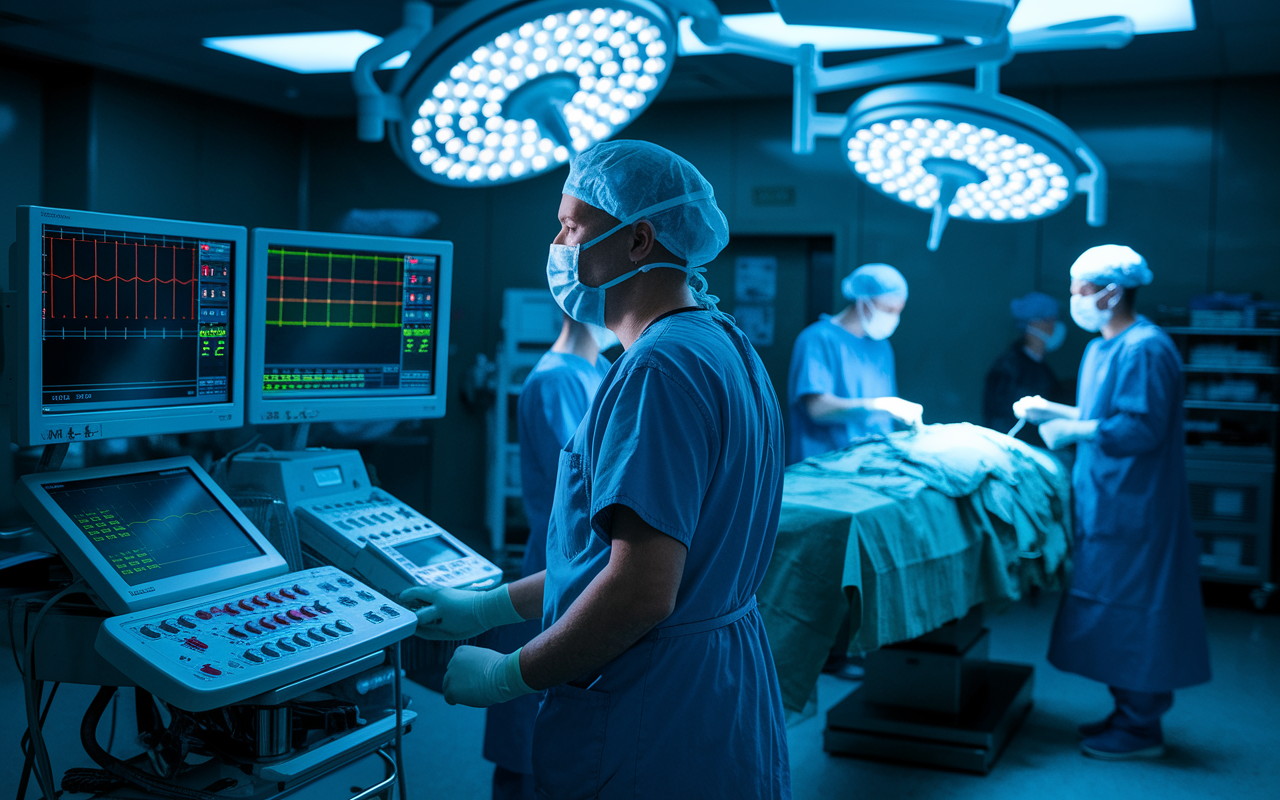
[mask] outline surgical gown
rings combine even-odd
[[[522,567],[522,576],[532,575],[545,569],[545,542],[554,491],[559,454],[585,416],[595,393],[612,364],[601,354],[593,364],[575,354],[547,351],[526,377],[518,401],[518,426],[522,496],[530,530]],[[483,754],[486,759],[512,772],[531,774],[531,744],[539,697],[535,693],[487,709]],[[488,633],[480,643],[504,653],[513,652],[541,632],[541,620],[505,626]]]
[[[893,348],[888,341],[855,336],[824,313],[821,319],[805,328],[795,342],[789,371],[788,394],[790,428],[787,446],[787,464],[795,463],[811,456],[844,448],[856,439],[871,434],[887,434],[893,430],[892,416],[882,411],[868,412],[849,422],[820,423],[811,419],[804,402],[805,395],[829,393],[841,398],[871,398],[897,395],[896,373]]]
[[[1183,380],[1179,355],[1169,335],[1141,316],[1136,323],[1111,340],[1095,338],[1087,348],[1081,365],[1078,402],[1084,420],[1100,420],[1096,439],[1078,445],[1073,474],[1075,525],[1074,571],[1054,625],[1048,658],[1055,666],[1119,688],[1153,694],[1209,681],[1210,667],[1199,581],[1199,548],[1192,531],[1184,461]]]
[[[611,507],[625,504],[651,526],[685,544],[689,552],[672,616],[597,673],[548,689],[534,728],[534,776],[539,798],[790,798],[789,760],[779,685],[755,595],[772,553],[781,508],[783,463],[781,414],[766,371],[747,339],[723,313],[698,309],[684,311],[655,321],[616,363],[597,394],[586,420],[561,454],[553,513],[548,536],[543,623],[547,628],[559,620],[610,559]]]

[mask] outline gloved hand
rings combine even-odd
[[[402,604],[414,610],[418,620],[417,635],[423,639],[454,641],[471,638],[500,625],[522,622],[523,618],[517,613],[510,598],[509,586],[505,584],[495,589],[487,591],[461,590],[431,585],[412,587],[401,593],[399,600]]]
[[[443,692],[446,702],[453,706],[459,704],[480,708],[486,707],[535,692],[523,680],[519,664],[519,650],[507,656],[490,649],[463,645],[458,648],[449,663],[443,682]]]
[[[897,397],[882,397],[874,399],[871,403],[871,407],[876,410],[884,411],[908,426],[913,427],[922,423],[923,406]]]
[[[1020,419],[1024,419],[1033,424],[1041,424],[1050,420],[1059,419],[1079,420],[1080,416],[1079,408],[1049,401],[1038,395],[1022,398],[1014,403],[1012,407],[1015,416]]]
[[[1091,440],[1096,437],[1099,420],[1092,420],[1053,419],[1039,425],[1039,432],[1047,448],[1051,450],[1056,450],[1074,443]]]

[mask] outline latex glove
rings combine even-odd
[[[923,406],[897,397],[879,397],[870,402],[873,409],[887,412],[892,416],[910,427],[919,426],[922,422]]]
[[[443,695],[448,704],[483,708],[535,692],[523,680],[519,664],[519,650],[507,656],[489,649],[464,645],[458,647],[448,666],[443,682]]]
[[[471,638],[500,625],[522,622],[523,618],[516,611],[510,598],[509,586],[505,584],[495,589],[487,591],[469,591],[430,585],[411,587],[400,594],[399,602],[414,610],[418,620],[417,635],[423,639],[454,641]]]
[[[1074,443],[1091,440],[1096,437],[1099,424],[1098,420],[1089,420],[1053,419],[1039,425],[1039,432],[1048,449],[1056,450]]]
[[[1012,407],[1015,416],[1020,419],[1024,419],[1033,424],[1041,424],[1050,420],[1059,419],[1079,420],[1080,416],[1079,408],[1049,401],[1038,395],[1022,398],[1014,403]]]

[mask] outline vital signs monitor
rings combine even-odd
[[[14,441],[23,446],[59,444],[107,438],[241,427],[244,419],[243,353],[247,232],[243,227],[128,216],[22,205],[17,211],[18,236],[11,271],[14,285],[13,316],[6,333]]]

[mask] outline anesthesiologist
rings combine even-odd
[[[617,337],[605,327],[582,324],[565,315],[558,338],[525,378],[518,401],[518,432],[522,497],[530,529],[521,571],[522,577],[532,576],[546,569],[546,540],[554,493],[559,454],[579,426],[611,365],[601,352],[619,343]],[[535,692],[487,708],[483,757],[494,763],[493,800],[533,799],[532,738],[540,697]],[[498,627],[484,635],[479,643],[503,653],[515,652],[543,630],[539,619],[522,623]]]
[[[403,598],[428,604],[418,610],[420,636],[459,640],[494,626],[542,616],[544,632],[512,656],[462,645],[448,666],[444,687],[446,701],[481,707],[546,688],[535,726],[533,766],[538,795],[553,798],[790,797],[789,761],[780,689],[755,595],[773,551],[782,499],[782,419],[767,373],[745,335],[716,307],[699,270],[728,243],[727,223],[705,178],[686,160],[647,142],[616,140],[589,149],[574,159],[559,208],[561,230],[551,247],[547,280],[566,314],[583,323],[604,324],[618,335],[626,349],[596,394],[585,419],[561,454],[546,548],[547,570],[485,593],[414,587]]]
[[[983,405],[983,424],[987,427],[1005,433],[1018,423],[1011,406],[1019,399],[1028,396],[1040,396],[1060,402],[1061,383],[1044,360],[1046,354],[1060,348],[1065,339],[1066,327],[1059,319],[1059,303],[1049,295],[1034,291],[1011,301],[1010,310],[1020,332],[1019,338],[996,359],[985,378]],[[1035,446],[1043,446],[1043,441],[1033,427],[1023,427],[1017,437]]]
[[[825,315],[802,331],[794,344],[788,383],[788,402],[791,427],[787,448],[787,463],[795,463],[811,456],[847,447],[852,441],[866,435],[891,432],[895,421],[909,427],[920,423],[923,407],[898,397],[893,349],[888,340],[896,329],[908,297],[907,282],[898,270],[886,264],[866,264],[855,269],[842,283],[842,292],[849,305],[835,315]]]
[[[1152,274],[1144,258],[1127,246],[1105,245],[1089,249],[1071,266],[1071,316],[1083,330],[1102,333],[1087,346],[1080,369],[1077,406],[1065,406],[1031,396],[1017,402],[1014,413],[1040,425],[1040,433],[1051,450],[1077,443],[1073,475],[1075,533],[1073,573],[1054,625],[1048,658],[1055,666],[1109,685],[1115,707],[1104,720],[1080,726],[1084,754],[1110,760],[1159,757],[1165,752],[1160,718],[1173,705],[1173,690],[1209,681],[1210,667],[1199,579],[1199,548],[1192,532],[1184,462],[1183,379],[1179,354],[1168,334],[1133,310],[1137,288],[1151,283]]]

